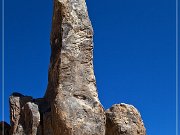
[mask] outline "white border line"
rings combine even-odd
[[[178,0],[176,0],[176,135],[178,135],[178,129],[179,125],[178,116],[178,93],[179,95],[178,90]]]
[[[4,121],[4,0],[2,0],[2,121]],[[3,125],[2,134],[3,135],[4,135],[4,127]]]

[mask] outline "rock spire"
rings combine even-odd
[[[93,59],[93,31],[90,20],[88,16],[85,0],[54,0],[54,8],[52,24],[51,41],[51,50],[52,50],[50,66],[49,71],[48,87],[45,95],[45,99],[51,103],[52,125],[54,134],[80,135],[81,134],[92,135],[90,134],[99,135],[103,135],[105,132],[105,116],[104,111],[98,97],[96,86],[95,76],[94,75],[92,57]]]
[[[133,106],[125,104],[118,104],[114,105],[109,109],[105,111],[99,101],[93,67],[93,29],[89,18],[85,0],[54,0],[54,4],[52,22],[52,27],[50,43],[51,43],[51,55],[48,76],[48,84],[47,89],[43,98],[34,99],[32,96],[25,96],[19,93],[13,93],[10,97],[9,101],[10,105],[10,125],[3,122],[0,123],[1,131],[8,135],[146,135],[145,128],[139,112]]]

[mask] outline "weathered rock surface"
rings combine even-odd
[[[46,100],[51,103],[52,116],[52,126],[54,134],[77,135],[105,135],[105,114],[101,104],[98,98],[94,73],[93,68],[92,56],[93,46],[93,30],[88,15],[85,0],[54,0],[54,9],[52,26],[51,39],[51,46],[52,50],[50,66],[49,71],[49,79],[48,88],[45,96]]]
[[[40,114],[38,106],[38,103],[33,98],[29,96],[25,96],[18,93],[13,93],[10,97],[10,106],[11,128],[11,134],[16,135],[22,135],[26,134],[30,135],[34,135],[39,134],[37,133],[41,131],[40,128]]]
[[[11,135],[106,135],[145,135],[145,130],[139,114],[137,110],[131,106],[125,105],[118,105],[113,107],[105,112],[98,98],[96,84],[93,67],[93,29],[89,19],[85,0],[54,0],[54,8],[52,21],[51,44],[51,55],[48,78],[48,86],[44,97],[37,99],[17,93],[13,93],[10,97]]]
[[[7,123],[5,122],[0,122],[0,135],[10,135],[11,126]]]
[[[141,117],[140,113],[138,111],[134,106],[125,104],[114,104],[110,109],[106,110],[106,119],[107,117],[106,126],[106,135],[146,135],[146,131],[142,120]]]

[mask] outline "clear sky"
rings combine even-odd
[[[175,135],[175,48],[175,0],[91,0],[87,0],[89,15],[92,22],[95,34],[94,37],[94,66],[100,100],[106,109],[116,103],[124,103],[133,104],[140,111],[147,130],[147,135]],[[25,95],[30,95],[35,98],[43,96],[47,85],[47,75],[50,56],[50,39],[52,8],[52,0],[7,0],[5,3],[5,120],[9,123],[9,108],[8,97],[13,92],[19,92]]]

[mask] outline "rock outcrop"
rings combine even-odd
[[[96,83],[93,67],[93,29],[88,14],[85,0],[54,0],[54,8],[52,20],[51,45],[51,54],[48,78],[48,85],[44,98],[34,99],[30,96],[25,96],[18,93],[13,93],[10,97],[10,109],[11,129],[8,129],[11,135],[145,135],[145,129],[139,113],[134,107],[125,104],[115,105],[105,112],[98,98]]]
[[[39,101],[38,103],[38,99],[36,100],[29,96],[25,96],[18,93],[13,93],[10,97],[10,105],[11,129],[11,134],[16,135],[24,135],[22,134],[32,135],[41,134],[42,128],[41,130],[40,119],[40,113],[39,108],[41,105]]]
[[[93,30],[88,15],[85,0],[54,0],[54,9],[52,25],[51,40],[51,47],[52,51],[49,72],[49,78],[48,87],[45,95],[45,99],[51,103],[52,125],[53,130],[54,134],[78,135],[82,134],[91,135],[103,135],[105,132],[105,116],[104,111],[100,102],[98,98],[94,73],[93,68],[92,56],[93,44]]]
[[[106,135],[145,135],[146,133],[146,131],[142,120],[141,117],[140,113],[138,111],[134,106],[125,104],[114,104],[110,109],[106,110]]]

